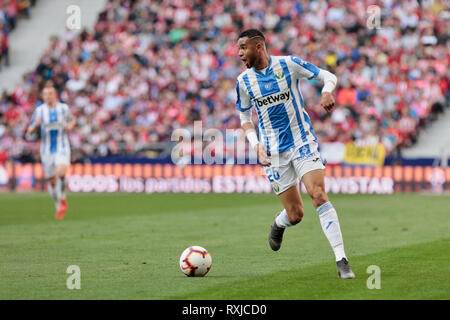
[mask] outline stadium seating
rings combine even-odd
[[[35,5],[37,0],[0,0],[0,72],[4,64],[7,67],[10,63],[9,48],[9,33],[16,28],[19,19],[26,17],[26,18],[30,18],[31,14],[31,7]]]
[[[241,125],[235,107],[235,80],[243,68],[237,56],[236,38],[239,32],[247,28],[259,28],[266,33],[270,53],[274,55],[292,54],[335,73],[339,83],[336,91],[337,107],[330,116],[318,104],[321,87],[316,81],[303,81],[301,90],[319,142],[347,141],[382,142],[389,155],[414,142],[419,131],[448,106],[450,97],[448,71],[450,56],[447,43],[450,19],[442,1],[387,1],[381,4],[380,29],[367,27],[368,8],[372,1],[279,1],[269,6],[267,1],[195,1],[193,6],[185,6],[183,1],[110,0],[100,14],[93,32],[84,31],[79,34],[68,31],[60,38],[53,38],[35,69],[25,75],[23,83],[11,92],[4,92],[0,98],[0,151],[8,157],[31,159],[38,149],[37,143],[24,141],[23,136],[35,106],[41,103],[39,92],[47,80],[53,80],[63,101],[69,104],[78,120],[78,126],[70,135],[73,157],[76,162],[92,156],[126,155],[156,157],[170,154],[172,131],[177,128],[191,128],[195,120],[202,120],[204,128],[237,128]]]

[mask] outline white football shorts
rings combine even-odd
[[[290,149],[278,155],[277,158],[271,156],[271,166],[263,168],[267,177],[272,185],[273,191],[278,195],[294,185],[298,184],[301,180],[304,174],[317,169],[325,169],[326,162],[323,160],[318,150],[318,144],[308,144],[311,153],[305,155],[305,150],[306,146],[304,146],[299,149]]]
[[[56,173],[56,168],[61,165],[64,165],[69,166],[70,164],[70,152],[60,153],[62,152],[59,153],[49,154],[42,156],[42,162],[44,173],[46,179],[52,178]]]

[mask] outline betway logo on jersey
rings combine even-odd
[[[258,107],[269,107],[283,103],[285,103],[289,101],[291,96],[289,90],[284,90],[286,91],[276,93],[271,95],[267,96],[257,99],[256,100]]]
[[[56,129],[60,129],[62,128],[62,124],[58,122],[52,122],[44,124],[45,129],[51,130]]]

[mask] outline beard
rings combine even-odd
[[[254,66],[256,59],[256,57],[255,56],[247,58],[245,64],[248,69],[252,68]]]

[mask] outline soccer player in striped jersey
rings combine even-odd
[[[53,199],[55,204],[56,210],[55,219],[63,219],[68,207],[65,192],[66,180],[65,176],[70,162],[70,147],[67,132],[73,129],[76,123],[76,119],[73,116],[67,104],[59,102],[57,98],[57,93],[54,87],[50,85],[46,85],[42,92],[43,104],[37,107],[33,115],[31,123],[27,130],[27,135],[32,135],[40,126],[41,135],[40,155],[49,192]]]
[[[338,270],[338,275],[342,278],[355,278],[345,253],[342,235],[336,211],[328,198],[324,185],[324,174],[325,164],[318,150],[318,142],[300,92],[300,79],[319,79],[324,85],[321,94],[320,105],[330,113],[335,103],[332,93],[338,80],[335,75],[297,57],[291,56],[272,56],[267,53],[264,34],[256,29],[249,29],[240,34],[238,40],[239,56],[248,69],[238,76],[236,87],[237,93],[237,102],[236,107],[240,114],[241,124],[251,146],[255,150],[260,164],[265,167],[266,174],[272,185],[274,191],[279,197],[285,209],[276,216],[269,235],[269,246],[275,251],[280,249],[285,228],[298,224],[302,219],[304,211],[300,193],[298,179],[303,182],[318,214],[323,231],[334,252]],[[258,136],[251,118],[252,108],[256,111],[258,118]]]

